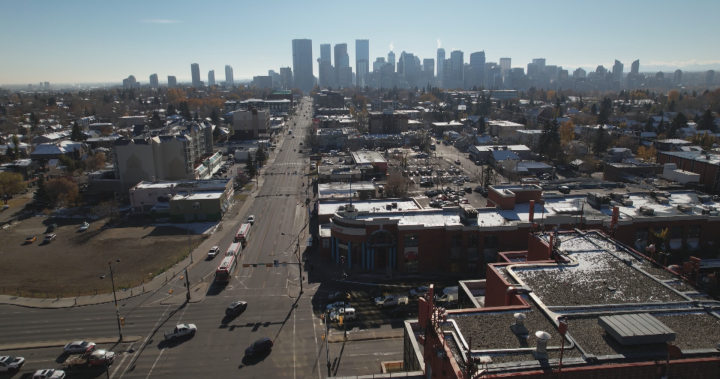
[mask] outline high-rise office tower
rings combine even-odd
[[[158,88],[159,86],[158,75],[156,74],[152,74],[149,78],[151,88]]]
[[[376,61],[374,61],[372,65],[373,67],[373,72],[377,72],[381,70],[383,66],[387,64],[384,57],[378,57],[377,56]]]
[[[293,59],[294,87],[301,89],[303,91],[311,91],[314,85],[314,80],[312,64],[312,41],[309,39],[296,39],[292,41]]]
[[[234,85],[234,78],[233,69],[230,65],[226,65],[225,68],[225,82],[230,86]]]
[[[394,52],[392,51],[391,50],[388,54],[388,65],[389,63],[392,67],[392,68],[393,73],[396,69],[396,57]]]
[[[511,67],[511,58],[500,58],[499,62],[501,69],[501,76],[504,77],[508,75],[510,71]]]
[[[350,86],[352,82],[352,70],[349,64],[349,56],[347,52],[347,44],[343,43],[344,44],[336,44],[334,47],[334,53],[335,73],[336,71],[335,80],[335,84],[343,88],[346,88]]]
[[[360,40],[356,40],[356,65],[355,69],[356,73],[356,85],[359,87],[363,87],[367,85],[368,79],[370,61],[369,58],[369,40],[365,39]]]
[[[640,64],[639,60],[636,60],[632,62],[631,69],[631,74],[638,75],[639,73],[639,64]]]
[[[715,72],[714,70],[707,70],[705,76],[705,84],[708,85],[713,85]]]
[[[533,59],[532,62],[535,66],[535,70],[539,73],[545,73],[546,58],[538,58],[537,59]],[[530,75],[530,70],[528,70],[528,75]]]
[[[573,70],[573,78],[577,78],[577,79],[586,77],[586,72],[585,70],[581,68],[577,68],[574,72]]]
[[[208,85],[210,86],[214,86],[215,84],[215,75],[214,70],[210,70],[208,73]]]
[[[168,76],[168,87],[176,87],[177,85],[177,80],[175,76]]]
[[[280,70],[280,84],[282,89],[290,89],[292,88],[293,80],[292,69],[289,67],[281,67]]]
[[[456,88],[464,86],[464,53],[459,50],[455,50],[451,52],[450,60],[451,62],[451,82],[450,88]]]
[[[281,88],[281,75],[273,70],[268,70],[268,76],[271,77],[272,83],[271,82],[271,87],[277,89]]]
[[[470,54],[470,71],[471,77],[467,79],[466,87],[470,88],[476,86],[479,88],[483,86],[490,86],[491,84],[486,84],[485,79],[485,67],[486,59],[484,51],[483,51]]]
[[[673,80],[673,84],[680,84],[682,80],[682,74],[683,74],[682,70],[678,69],[674,72]]]
[[[331,50],[331,44],[320,44],[320,57],[317,59],[319,72],[318,77],[319,87],[331,87],[334,82],[334,73],[332,69]]]
[[[442,48],[438,48],[437,51],[437,57],[436,61],[437,63],[437,67],[436,76],[441,79],[443,75],[443,70],[445,59],[445,50]]]
[[[434,76],[435,72],[435,60],[431,58],[429,59],[428,60],[427,58],[423,60],[423,71],[426,75],[426,76],[430,77]]]
[[[195,88],[201,86],[200,72],[199,65],[200,64],[194,63],[192,64],[191,64],[192,84]]]
[[[624,66],[619,60],[615,60],[612,71],[613,79],[614,82],[620,82],[622,79],[622,77]]]

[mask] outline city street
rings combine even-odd
[[[306,157],[298,153],[306,129],[312,121],[310,101],[305,100],[289,123],[297,137],[285,134],[265,167],[261,167],[261,188],[250,205],[233,220],[224,220],[219,245],[222,253],[228,248],[240,224],[252,214],[256,217],[238,267],[227,285],[213,284],[213,275],[222,257],[196,262],[189,272],[189,283],[204,282],[208,284],[205,296],[193,286],[191,303],[184,302],[185,280],[180,272],[156,293],[149,293],[120,302],[120,312],[126,323],[122,331],[125,337],[133,336],[136,342],[104,345],[119,354],[108,373],[110,378],[151,378],[170,374],[179,378],[215,377],[240,374],[244,377],[322,378],[327,376],[325,344],[323,340],[324,325],[313,308],[324,308],[326,295],[335,287],[325,282],[308,284],[306,271],[301,296],[297,250],[304,252],[308,219],[303,182]],[[38,369],[62,367],[61,346],[72,340],[117,338],[118,330],[113,303],[63,309],[36,309],[2,305],[0,309],[2,344],[19,344],[46,341],[44,348],[6,350],[0,353],[25,357],[28,361],[19,373],[1,374],[0,378],[19,378]],[[380,372],[380,361],[402,359],[402,338],[390,338],[376,341],[352,341],[330,344],[330,357],[333,375],[360,375]],[[163,333],[180,323],[193,323],[199,329],[194,336],[171,343],[164,340]],[[244,350],[260,337],[268,337],[275,342],[271,353],[253,358],[244,358]],[[237,317],[227,317],[224,312],[229,303],[238,300],[248,301],[248,309]],[[105,376],[104,370],[68,371],[68,378]],[[275,260],[279,262],[278,267],[265,267]]]

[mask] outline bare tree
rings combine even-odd
[[[118,205],[116,201],[113,199],[108,201],[105,201],[93,208],[92,213],[109,224],[117,222],[119,220]]]
[[[387,182],[385,186],[385,193],[387,197],[393,197],[402,198],[407,196],[410,182],[406,177],[402,176],[401,171],[392,171],[388,177]]]

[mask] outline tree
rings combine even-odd
[[[160,118],[159,113],[156,111],[155,111],[150,121],[150,127],[153,129],[158,129],[162,127],[162,122]]]
[[[116,223],[119,220],[118,205],[116,200],[113,197],[111,200],[105,201],[96,206],[92,209],[92,213],[99,218],[103,220],[108,224]]]
[[[46,188],[45,183],[44,176],[40,175],[38,183],[38,187],[33,195],[34,202],[39,206],[46,207],[50,205],[50,197]]]
[[[7,205],[5,198],[6,195],[12,195],[18,193],[26,188],[26,184],[21,174],[18,173],[2,172],[0,174],[0,195]]]
[[[88,171],[96,171],[104,168],[106,163],[106,157],[103,152],[99,152],[87,158],[86,165]]]
[[[562,145],[566,145],[571,142],[574,138],[574,125],[572,121],[567,121],[562,124],[562,125],[559,130],[561,139],[561,143]]]
[[[172,116],[177,114],[177,112],[173,104],[171,103],[169,103],[166,112],[166,116]]]
[[[599,156],[605,153],[608,148],[609,144],[608,138],[607,134],[601,124],[597,130],[592,150],[595,155]]]
[[[478,120],[477,125],[478,133],[481,134],[485,134],[486,132],[486,125],[484,117],[484,115],[481,115]]]
[[[654,122],[653,121],[652,117],[648,117],[644,125],[644,130],[647,132],[655,132]]]
[[[538,151],[540,154],[547,155],[550,159],[554,159],[557,155],[558,151],[560,150],[561,138],[559,131],[559,127],[556,119],[552,119],[551,121],[546,121],[543,128],[539,141]]]
[[[210,116],[211,122],[214,125],[218,126],[222,123],[221,122],[217,108],[212,108]]]
[[[601,125],[604,125],[609,123],[609,109],[603,106],[601,106],[598,116],[597,123]]]
[[[247,155],[246,163],[246,167],[248,174],[250,178],[254,177],[257,173],[257,169],[256,169],[251,153]]]
[[[596,115],[597,113],[597,105],[595,104],[593,104],[591,108],[590,112],[592,115]]]
[[[483,171],[482,185],[486,188],[494,184],[496,180],[497,176],[492,166],[484,166]]]
[[[647,148],[644,146],[640,146],[638,149],[637,154],[638,158],[642,158],[644,161],[649,162],[654,162],[656,158],[657,152],[655,148],[651,146]]]
[[[403,198],[407,196],[410,182],[406,177],[402,176],[401,171],[392,171],[388,177],[387,182],[384,188],[385,194],[388,198],[389,197]]]
[[[67,170],[68,174],[74,172],[76,168],[74,160],[66,155],[62,154],[64,155],[60,155],[58,159]]]
[[[706,130],[715,131],[715,119],[710,108],[707,108],[697,123],[697,130]]]
[[[49,180],[46,185],[51,207],[58,207],[73,206],[78,204],[80,200],[78,184],[68,177],[63,177]]]
[[[258,147],[257,151],[256,152],[256,160],[259,166],[262,166],[264,162],[266,159],[266,157],[264,149],[262,147]]]
[[[74,122],[71,133],[71,140],[77,142],[83,141],[84,140],[83,135],[77,122]]]
[[[676,117],[672,120],[670,128],[667,137],[670,138],[677,138],[677,134],[678,130],[687,127],[688,120],[686,116],[681,112],[679,112]]]

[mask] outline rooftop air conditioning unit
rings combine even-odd
[[[654,209],[649,207],[640,207],[638,210],[638,212],[642,214],[647,216],[654,215]]]
[[[689,205],[681,204],[677,206],[677,209],[683,212],[687,212],[692,210],[693,207]]]
[[[698,195],[698,200],[703,203],[711,201],[711,196],[709,195]]]
[[[633,201],[628,199],[624,199],[620,201],[621,204],[625,206],[631,206],[633,205]]]
[[[665,197],[658,196],[657,198],[656,196],[656,200],[658,204],[669,204],[669,199]]]

